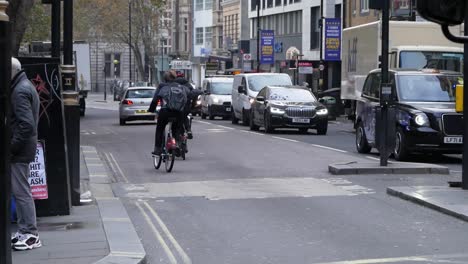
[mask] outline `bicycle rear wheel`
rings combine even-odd
[[[158,170],[160,167],[163,159],[162,155],[153,155],[153,163],[156,170]]]
[[[167,155],[166,158],[165,163],[165,167],[167,172],[171,172],[173,168],[175,159],[175,155],[173,150],[169,150]]]

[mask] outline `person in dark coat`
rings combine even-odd
[[[12,58],[11,102],[11,117],[10,121],[11,129],[11,181],[12,193],[16,201],[16,205],[18,230],[12,237],[11,241],[13,249],[18,250],[27,250],[41,247],[42,246],[38,233],[36,217],[36,210],[28,179],[30,172],[29,163],[35,160],[36,154],[38,134],[37,130],[39,119],[39,114],[40,102],[38,94],[34,86],[27,77],[24,71],[21,70],[21,64],[16,58]]]
[[[191,113],[192,107],[198,98],[198,96],[202,94],[202,90],[194,89],[188,80],[182,77],[175,78],[175,82],[188,88],[189,94],[186,106],[184,110],[184,119],[183,128],[187,131],[187,135],[189,139],[193,139],[193,134],[191,128],[190,120],[186,117]]]

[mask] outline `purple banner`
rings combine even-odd
[[[260,50],[260,63],[263,64],[274,64],[274,45],[275,43],[274,30],[262,30],[260,34],[261,43]]]
[[[325,18],[325,61],[341,61],[341,18]]]

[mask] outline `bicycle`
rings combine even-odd
[[[166,128],[165,136],[163,140],[162,153],[159,155],[153,155],[153,163],[156,170],[158,170],[164,161],[166,172],[170,173],[172,170],[174,165],[176,152],[177,148],[177,144],[175,139],[172,135],[172,123],[177,120],[170,118]]]

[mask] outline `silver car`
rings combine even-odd
[[[147,111],[149,107],[156,89],[155,87],[130,87],[125,90],[123,97],[120,102],[119,109],[119,113],[120,125],[125,125],[127,121],[142,120],[155,120],[156,115]]]

